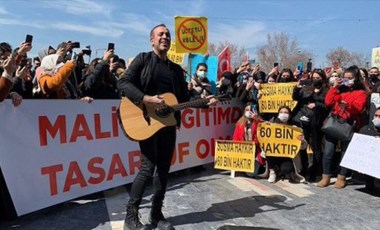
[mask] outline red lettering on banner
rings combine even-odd
[[[185,142],[183,143],[178,143],[177,148],[174,152],[171,164],[173,165],[176,161],[177,157],[178,154],[178,163],[183,163],[184,161],[184,156],[188,155],[190,154],[189,147],[189,142]]]
[[[95,185],[103,183],[105,180],[109,181],[113,180],[114,176],[119,174],[122,177],[127,177],[128,175],[127,169],[130,175],[136,174],[136,169],[141,170],[141,155],[140,151],[132,151],[128,153],[128,164],[125,164],[118,153],[113,154],[111,161],[108,165],[103,165],[105,159],[101,157],[94,157],[88,160],[87,167],[81,168],[75,160],[69,163],[68,167],[65,168],[63,164],[54,165],[41,168],[41,175],[47,175],[48,177],[50,188],[50,192],[51,196],[57,195],[58,191],[69,192],[74,185],[78,185],[82,188],[91,185]],[[65,181],[62,185],[62,181],[58,181],[58,173],[62,172],[65,176]],[[84,175],[91,174],[86,181]],[[108,170],[105,169],[108,166]]]
[[[91,132],[87,123],[86,120],[85,116],[83,114],[79,114],[76,118],[72,132],[71,139],[70,137],[70,142],[76,142],[77,138],[81,136],[87,137],[85,138],[88,140],[93,140],[93,135],[92,137]]]
[[[78,114],[75,119],[71,135],[70,136],[70,143],[76,142],[79,137],[84,137],[88,140],[93,140],[95,135],[95,139],[103,139],[107,138],[118,137],[119,135],[119,124],[117,112],[117,108],[113,105],[112,110],[111,120],[112,126],[112,137],[111,136],[111,130],[102,130],[102,125],[101,114],[93,114],[93,126],[89,126],[89,124],[84,114]],[[51,123],[47,116],[39,116],[38,120],[39,122],[39,130],[40,146],[47,146],[48,142],[48,133],[54,140],[59,132],[59,138],[60,144],[66,144],[68,135],[67,134],[68,127],[65,115],[58,115],[56,121]],[[90,127],[94,127],[94,136],[91,132]]]
[[[205,159],[210,151],[210,146],[207,140],[203,139],[202,139],[198,141],[196,147],[196,155],[201,159]],[[201,152],[202,148],[205,151]]]
[[[70,190],[71,186],[78,184],[83,188],[83,187],[87,186],[83,175],[77,162],[74,161],[70,162],[70,163],[68,171],[65,182],[63,192],[66,192]]]
[[[53,126],[52,124],[51,124],[47,116],[39,116],[38,121],[39,119],[39,128],[40,146],[46,146],[47,144],[47,133],[49,133],[54,139],[59,130],[60,136],[60,143],[67,143],[66,130],[66,119],[65,115],[59,115],[56,120]]]
[[[117,108],[118,107],[114,106],[112,108],[112,127],[113,137],[118,137],[119,135],[119,118],[117,112]]]
[[[224,123],[229,123],[230,119],[229,115],[231,112],[231,108],[226,108],[228,109],[223,110],[223,108],[219,107],[217,112],[218,116],[217,120],[218,124],[221,124],[223,120]]]
[[[182,115],[182,126],[187,129],[195,127],[208,127],[212,124],[215,125],[235,123],[238,121],[242,114],[242,109],[238,107],[229,107],[225,108],[221,107],[202,109],[187,109],[183,110]],[[213,119],[213,122],[210,120]]]
[[[130,153],[129,151],[128,157],[129,165],[130,175],[134,175],[135,173],[135,169],[140,170],[141,168],[141,152],[139,151],[131,151]]]
[[[48,174],[49,176],[50,192],[51,196],[57,195],[58,194],[57,179],[57,173],[61,171],[63,171],[63,165],[61,164],[59,165],[55,165],[41,168],[41,174],[44,175]]]
[[[123,177],[129,176],[128,175],[125,168],[123,163],[118,153],[117,153],[113,155],[112,158],[109,170],[107,179],[108,181],[113,180],[114,175],[119,174],[121,174],[122,178]]]
[[[111,137],[111,133],[110,131],[104,132],[102,132],[101,127],[101,125],[100,114],[94,114],[94,118],[95,132],[95,138],[98,139],[109,138]]]
[[[208,108],[206,109],[201,109],[201,112],[204,113],[205,121],[204,127],[205,125],[205,127],[209,127],[210,125],[210,112],[211,114],[213,110],[211,109],[213,108]]]
[[[87,165],[89,173],[96,174],[99,176],[97,177],[93,177],[91,176],[88,181],[88,183],[93,184],[100,184],[105,178],[105,171],[104,169],[100,167],[103,162],[104,160],[103,158],[99,157],[94,157],[89,161]],[[99,167],[96,167],[96,163],[100,165]]]

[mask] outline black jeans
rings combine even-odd
[[[138,208],[142,200],[142,198],[147,182],[153,177],[153,186],[154,192],[152,201],[155,203],[161,203],[163,202],[166,190],[169,171],[176,141],[176,127],[165,127],[146,140],[139,142],[142,158],[141,169],[137,175],[132,185],[128,206],[133,206]]]

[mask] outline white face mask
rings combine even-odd
[[[337,78],[338,77],[330,77],[329,80],[329,84],[332,85],[333,85],[335,81]]]
[[[374,118],[372,121],[374,125],[376,128],[380,128],[380,118]]]
[[[249,111],[245,111],[244,117],[245,116],[247,118],[251,118],[251,112]]]
[[[282,122],[287,122],[289,118],[289,114],[284,113],[280,113],[278,116],[278,119]]]
[[[349,87],[353,86],[354,82],[353,78],[352,80],[344,80],[343,83],[345,86]]]
[[[201,71],[198,70],[196,73],[199,78],[202,79],[206,77],[207,75],[208,74],[204,71],[203,70]]]

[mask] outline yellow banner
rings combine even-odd
[[[207,38],[208,40],[207,30],[208,32],[207,23],[207,17],[194,17],[176,16],[175,19],[176,48],[178,53],[199,53],[204,54],[208,52],[208,45]]]
[[[172,41],[171,44],[171,46],[167,54],[167,56],[169,59],[170,60],[177,64],[182,65],[183,63],[184,58],[185,54],[183,53],[177,53],[176,50],[176,43]]]
[[[298,138],[298,136],[303,135],[301,128],[273,123],[264,122],[259,124],[257,132],[258,134],[258,138],[261,148],[265,152],[266,156],[279,157],[295,158],[299,151],[301,146],[301,142]]]
[[[215,153],[214,168],[218,169],[234,171],[247,172],[254,172],[254,167],[255,153],[256,151],[254,142],[250,141],[244,142],[231,141],[221,140],[216,140],[215,149]]]
[[[293,82],[291,83],[285,83],[263,84],[261,85],[262,89],[261,88],[262,95],[259,100],[259,109],[261,113],[277,113],[279,108],[284,105],[289,106],[292,110],[296,107],[297,102],[292,99],[293,88],[298,83]]]
[[[371,67],[376,67],[380,68],[380,47],[376,47],[378,48],[373,48],[372,51],[372,62]]]

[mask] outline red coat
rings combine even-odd
[[[260,154],[261,152],[261,148],[260,148],[257,136],[257,130],[258,124],[262,122],[261,120],[257,121],[254,121],[252,124],[251,130],[252,134],[252,141],[255,142],[256,146],[256,158],[258,161],[260,165],[263,165],[264,164],[264,160],[261,156]],[[233,138],[234,141],[246,141],[245,138],[245,123],[241,122],[238,122],[235,127]]]
[[[332,108],[332,113],[346,120],[348,119],[356,122],[355,128],[360,128],[361,126],[360,115],[364,110],[366,106],[367,102],[367,96],[365,90],[354,90],[342,93],[338,93],[340,91],[333,87],[327,92],[325,99],[325,103],[327,107]],[[342,109],[339,104],[342,100],[348,103],[347,108]]]

